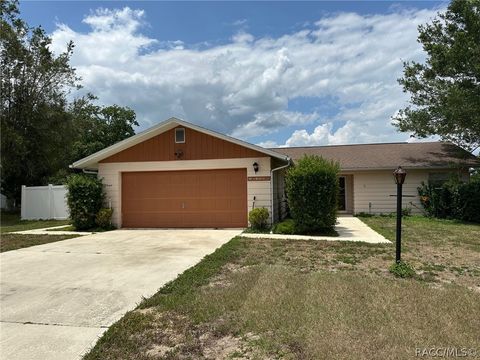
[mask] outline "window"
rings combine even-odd
[[[175,143],[185,143],[185,129],[183,128],[179,128],[175,129]]]
[[[428,180],[429,184],[435,187],[440,187],[446,182],[452,178],[452,174],[447,172],[439,172],[435,173],[429,173]]]

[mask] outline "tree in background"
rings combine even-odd
[[[67,97],[72,90],[80,88],[80,79],[75,74],[75,69],[71,67],[70,60],[74,46],[72,42],[68,43],[64,52],[59,55],[54,54],[49,48],[51,40],[41,27],[31,28],[19,17],[18,2],[0,1],[1,17],[0,48],[1,83],[0,94],[1,135],[1,191],[10,199],[20,200],[21,185],[41,185],[49,183],[64,184],[67,176],[71,174],[68,165],[77,160],[124,139],[134,134],[133,126],[138,126],[133,109],[116,105],[108,106],[98,106],[93,103],[98,99],[90,94],[70,102]]]
[[[136,115],[134,111],[127,107],[121,107],[117,105],[107,106],[98,106],[93,103],[97,98],[90,93],[86,96],[75,100],[70,106],[69,112],[73,115],[73,125],[76,135],[72,145],[71,157],[70,161],[72,162],[80,159],[131,136],[135,133],[133,127],[139,125],[136,119]]]
[[[453,0],[445,13],[439,13],[437,18],[429,24],[419,26],[419,35],[418,39],[427,55],[426,63],[408,62],[404,63],[404,76],[398,80],[403,87],[404,92],[409,92],[411,96],[411,105],[400,111],[394,119],[399,130],[413,132],[414,136],[422,138],[432,135],[438,135],[444,140],[451,141],[471,151],[480,147],[480,0]]]
[[[68,148],[69,131],[68,116],[65,110],[66,98],[69,89],[76,86],[78,78],[69,63],[73,48],[73,43],[68,43],[64,52],[58,55],[53,54],[49,47],[51,40],[41,27],[31,28],[18,17],[18,3],[2,1],[0,5],[1,16],[0,47],[1,56],[0,61],[1,81],[0,96],[1,132],[1,180],[2,192],[10,198],[19,198],[21,185],[37,185],[63,164],[65,159],[62,149]]]

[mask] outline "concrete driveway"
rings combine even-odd
[[[78,358],[89,349],[106,329],[126,312],[134,308],[141,300],[142,296],[151,296],[163,285],[242,231],[239,230],[120,230],[90,235],[63,241],[7,252],[1,254],[1,287],[0,308],[1,312],[0,335],[0,357],[6,359],[60,359],[65,360]]]

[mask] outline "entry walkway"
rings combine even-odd
[[[375,244],[380,243],[392,243],[377,232],[372,229],[358,218],[351,216],[342,216],[337,219],[338,222],[334,229],[339,233],[339,237],[329,236],[292,235],[276,234],[264,234],[244,233],[240,236],[251,238],[287,239],[310,240],[342,241],[348,241],[363,242]]]

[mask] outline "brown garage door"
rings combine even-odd
[[[150,172],[130,172],[122,173],[122,227],[179,227],[183,228],[204,227],[247,227],[247,178],[246,169],[225,169],[223,170],[168,171]]]

